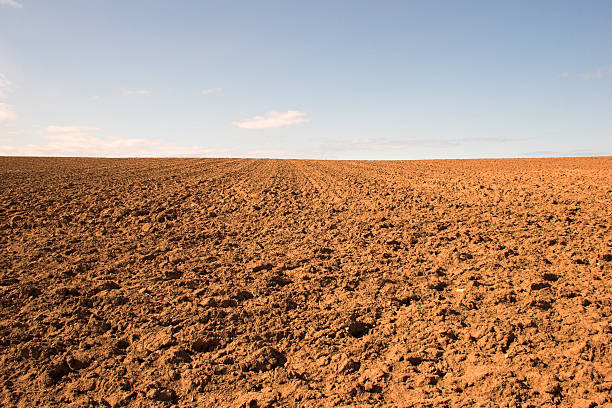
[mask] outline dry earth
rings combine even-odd
[[[70,159],[0,158],[0,405],[5,406],[199,407],[466,406],[612,406],[612,158],[390,162],[332,162],[229,159]]]

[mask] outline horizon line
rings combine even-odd
[[[232,156],[222,157],[172,156],[131,156],[127,157],[111,156],[38,156],[0,155],[2,159],[6,158],[55,159],[90,159],[94,160],[98,159],[103,160],[166,160],[170,159],[183,160],[204,160],[208,159],[235,160],[276,160],[317,161],[331,161],[390,162],[423,161],[444,161],[461,160],[465,161],[472,160],[533,160],[566,159],[583,159],[612,158],[612,155],[605,154],[601,155],[553,156],[528,156],[506,157],[480,157],[439,158],[411,159],[323,159],[301,158],[258,157],[246,157]]]

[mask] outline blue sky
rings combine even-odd
[[[612,1],[499,1],[290,1],[206,1],[0,0],[0,155],[262,157],[345,159],[401,159],[612,155]]]

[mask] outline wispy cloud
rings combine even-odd
[[[4,74],[0,73],[0,87],[7,87],[11,85],[12,83]]]
[[[0,73],[0,98],[7,98],[8,94],[11,90],[12,83],[4,74]]]
[[[249,129],[268,129],[277,128],[309,122],[307,115],[305,112],[290,110],[291,111],[283,112],[272,111],[264,115],[232,122],[232,125],[242,128]]]
[[[568,78],[569,76],[569,72],[564,72],[559,75],[562,78]]]
[[[372,150],[373,151],[402,150],[418,147],[447,148],[461,146],[467,144],[478,144],[519,142],[529,140],[526,138],[512,138],[490,137],[476,137],[472,138],[429,139],[396,140],[394,141],[372,139],[368,138],[356,139],[345,142],[339,142],[335,141],[328,144],[324,150],[337,151]]]
[[[208,89],[203,89],[201,92],[201,94],[206,95],[214,93],[221,92],[222,90],[222,88],[206,88]]]
[[[608,66],[610,67],[599,67],[593,71],[588,72],[581,74],[580,75],[581,78],[586,79],[602,79],[605,75],[612,74],[612,66]]]
[[[124,97],[125,96],[138,95],[148,95],[152,94],[152,91],[147,89],[143,89],[139,90],[127,90],[123,92]]]
[[[578,150],[562,151],[543,150],[535,151],[525,152],[518,155],[517,157],[531,157],[535,158],[558,157],[588,157],[609,156],[611,151],[598,151],[596,152],[590,149],[576,149]]]
[[[21,4],[14,0],[0,0],[0,5],[5,5],[17,8],[23,8],[23,6]]]
[[[253,150],[249,150],[240,155],[251,158],[281,158],[290,159],[294,158],[307,159],[320,158],[320,155],[318,151],[303,151],[280,149],[257,149]]]
[[[0,155],[35,156],[75,156],[98,157],[193,157],[216,156],[223,154],[227,150],[205,148],[194,146],[180,146],[169,144],[160,139],[138,138],[124,138],[109,136],[98,135],[99,128],[87,126],[48,126],[43,134],[45,142],[38,144],[32,144],[13,146],[0,146]]]
[[[2,122],[10,120],[15,120],[16,116],[14,112],[13,113],[12,108],[9,104],[0,103],[0,122]]]
[[[46,128],[47,132],[56,133],[72,133],[81,132],[96,131],[100,130],[99,128],[87,126],[59,126],[51,125]]]

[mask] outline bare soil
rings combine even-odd
[[[250,160],[246,159],[122,159],[0,158],[0,405],[7,407],[157,407],[247,407],[570,406],[579,407],[612,406],[612,157],[592,158],[391,162]]]

